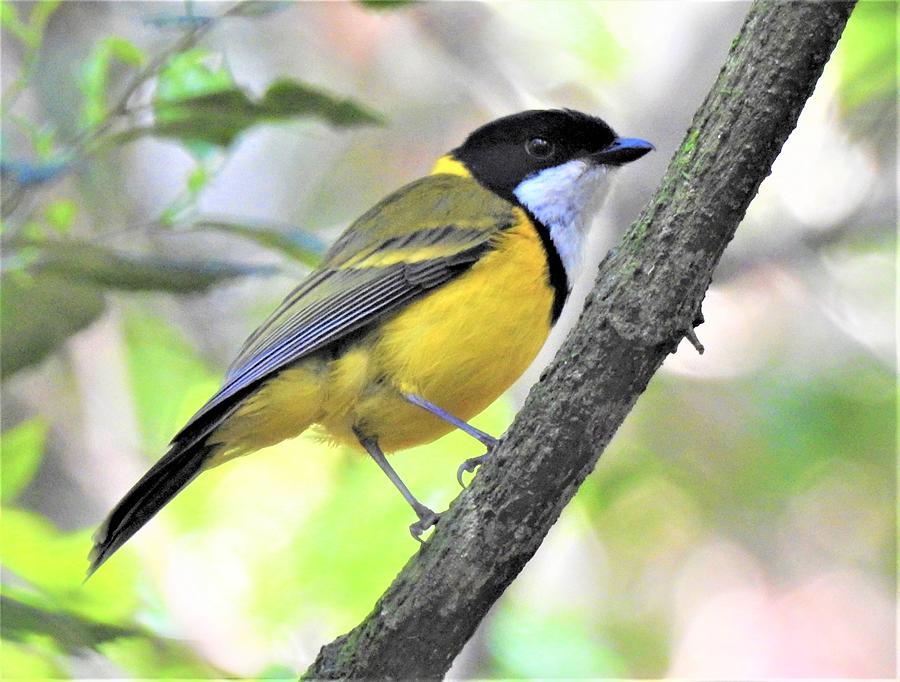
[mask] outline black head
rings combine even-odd
[[[619,165],[638,158],[651,149],[652,145],[641,140],[626,140],[619,138],[603,120],[580,112],[569,110],[530,110],[498,119],[474,131],[463,144],[452,152],[453,156],[464,164],[480,182],[502,196],[511,198],[515,187],[525,178],[547,168],[557,166],[576,159],[587,159],[599,164]]]

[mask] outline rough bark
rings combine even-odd
[[[790,3],[759,0],[753,4],[717,80],[697,113],[654,198],[603,263],[579,321],[532,391],[509,432],[467,489],[455,500],[428,542],[413,556],[362,623],[323,648],[305,676],[313,678],[417,679],[442,677],[487,612],[535,552],[662,362],[699,320],[700,305],[722,253],[797,120],[848,19],[854,3]]]

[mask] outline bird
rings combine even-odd
[[[119,501],[96,532],[89,558],[89,576],[201,472],[315,428],[331,442],[369,454],[418,516],[408,529],[417,540],[440,516],[418,501],[394,470],[384,454],[432,441],[456,428],[480,441],[487,451],[460,464],[458,480],[484,462],[498,441],[467,422],[501,395],[530,365],[559,317],[575,279],[590,224],[617,168],[642,157],[655,147],[644,139],[620,137],[599,117],[569,109],[526,110],[488,122],[470,133],[461,145],[437,159],[430,173],[390,194],[355,221],[336,240],[320,262],[248,338],[227,371],[221,387],[174,436],[167,451]]]

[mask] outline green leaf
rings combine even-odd
[[[81,88],[84,98],[82,119],[86,125],[91,126],[103,121],[108,114],[108,90],[110,70],[113,62],[117,61],[132,67],[138,67],[144,63],[145,56],[142,50],[126,39],[115,36],[109,36],[98,42],[85,62],[82,69]]]
[[[246,265],[209,260],[193,261],[153,256],[144,256],[125,254],[100,246],[83,242],[54,242],[47,241],[33,243],[40,251],[40,257],[34,268],[42,276],[50,275],[111,289],[137,291],[149,290],[183,294],[204,292],[216,285],[240,276],[272,274],[275,270],[270,267]]]
[[[318,265],[325,250],[325,244],[312,234],[295,228],[291,228],[283,231],[259,226],[253,226],[217,220],[199,220],[191,226],[196,229],[211,229],[249,239],[263,246],[283,253],[289,257],[310,266]]]
[[[52,15],[57,9],[61,3],[61,0],[40,0],[34,7],[29,18],[29,23],[32,29],[38,36],[42,36],[47,23]]]
[[[0,376],[4,377],[40,361],[55,350],[69,337],[89,324],[101,314],[105,307],[103,289],[138,291],[160,291],[179,294],[202,293],[219,284],[241,276],[272,274],[276,268],[211,261],[189,261],[150,256],[127,255],[87,242],[19,241],[22,253],[34,249],[37,253],[27,272],[17,271],[3,273],[2,284],[3,295],[0,304],[0,333],[3,339],[3,352],[0,356]]]
[[[312,86],[288,80],[281,80],[272,84],[261,99],[254,101],[240,88],[232,87],[177,99],[170,97],[157,97],[155,104],[157,119],[152,127],[135,129],[117,136],[122,142],[147,134],[173,138],[192,143],[206,143],[219,146],[228,146],[246,129],[262,123],[283,121],[294,118],[317,118],[335,126],[344,127],[377,123],[381,121],[379,116],[352,100],[336,97]]]
[[[265,93],[262,100],[256,107],[256,111],[260,118],[280,119],[301,116],[316,116],[335,126],[350,126],[382,123],[382,117],[349,99],[336,97],[312,86],[287,79],[281,79],[271,84]]]
[[[3,613],[0,629],[4,641],[26,642],[37,636],[49,637],[63,652],[75,654],[84,649],[95,649],[102,643],[122,637],[132,637],[141,634],[141,630],[94,622],[86,618],[63,612],[36,607],[4,595],[0,597],[0,607]]]
[[[166,108],[168,104],[203,95],[229,90],[234,87],[234,80],[223,58],[203,48],[194,48],[172,56],[160,70],[154,95],[154,107],[158,118],[166,119],[168,115]]]
[[[413,4],[414,0],[358,0],[358,2],[366,8],[378,10],[393,10],[404,6]]]
[[[72,200],[59,200],[51,203],[47,208],[45,212],[45,217],[47,224],[60,234],[65,234],[69,233],[74,219],[77,213],[77,206]]]
[[[107,621],[69,610],[64,601],[3,584],[3,595],[0,600],[4,616],[0,625],[3,641],[3,679],[26,677],[37,679],[66,677],[60,669],[51,667],[62,655],[81,656],[88,650],[96,651],[130,674],[130,678],[159,679],[222,679],[226,674],[202,661],[192,649],[181,641],[161,637],[144,627],[131,624],[131,613],[115,617],[124,623]],[[10,646],[29,655],[8,657]],[[107,591],[105,595],[108,600],[118,599],[118,595]],[[133,575],[126,586],[131,592],[134,587]],[[91,590],[95,577],[82,589]]]
[[[188,177],[187,182],[187,187],[191,195],[197,195],[205,186],[208,183],[210,176],[208,169],[202,165],[195,168]]]
[[[2,0],[0,3],[0,23],[2,27],[28,47],[33,49],[39,42],[40,36],[35,34],[32,28],[20,19],[17,8],[13,3],[8,0]]]
[[[0,477],[0,500],[5,504],[12,502],[30,482],[38,469],[43,453],[47,430],[47,424],[42,420],[37,418],[22,423],[4,432],[0,438],[2,445],[2,477]]]
[[[48,275],[40,277],[16,276],[24,273],[6,272],[0,280],[1,295],[0,300],[0,336],[3,340],[3,351],[0,355],[0,376],[6,377],[24,368],[37,363],[53,352],[68,338],[88,325],[102,313],[105,307],[103,295],[95,286]]]
[[[171,121],[174,116],[167,107],[172,103],[195,97],[229,90],[235,87],[233,77],[223,58],[203,48],[194,48],[172,56],[160,71],[154,95],[154,110],[157,123]],[[212,151],[211,146],[198,140],[190,140],[185,143],[190,152],[200,159],[207,157]]]
[[[40,161],[46,162],[51,160],[56,155],[56,131],[52,126],[45,124],[38,125],[24,116],[20,116],[7,112],[6,116],[7,120],[19,127],[27,137],[35,151]]]
[[[136,67],[140,66],[145,62],[146,57],[143,51],[135,45],[126,39],[114,36],[110,36],[104,40],[113,57],[117,60],[125,64]]]

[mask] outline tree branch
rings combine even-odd
[[[758,0],[752,6],[716,82],[700,109],[652,201],[602,264],[580,320],[530,394],[511,429],[469,487],[452,504],[429,541],[413,556],[361,625],[324,647],[305,676],[313,678],[437,678],[443,675],[490,608],[534,553],[666,356],[699,320],[699,309],[715,267],[815,85],[849,17],[854,2],[817,3]]]

